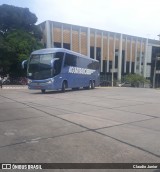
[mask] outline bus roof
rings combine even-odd
[[[93,60],[98,62],[98,60],[93,59],[89,57],[76,52],[63,48],[45,48],[47,49],[43,49],[37,50],[32,52],[31,55],[38,54],[44,54],[48,53],[46,54],[54,53],[58,52],[71,53],[77,56],[81,56],[81,57],[89,59],[87,58],[89,58]]]

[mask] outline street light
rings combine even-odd
[[[154,69],[153,82],[153,88],[155,88],[155,84],[156,74],[156,69],[157,61],[160,60],[160,57],[156,57],[155,60]]]

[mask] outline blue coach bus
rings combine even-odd
[[[86,56],[80,54],[63,48],[50,48],[46,49],[43,49],[32,52],[30,57],[28,61],[23,61],[22,63],[23,69],[24,67],[25,62],[27,62],[27,66],[28,88],[31,89],[37,89],[42,91],[43,94],[47,90],[62,90],[64,93],[67,88],[77,89],[82,87],[86,89],[94,89],[96,85],[97,87],[99,84],[99,76],[100,78],[99,69],[99,62]]]

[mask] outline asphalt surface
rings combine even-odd
[[[91,90],[68,91],[64,93],[56,92],[49,92],[42,94],[38,91],[31,91],[25,87],[17,89],[0,89],[0,163],[8,162],[9,163],[84,163],[160,163],[160,90],[136,88],[98,88]],[[116,171],[114,170],[67,170],[50,170],[53,171]],[[159,170],[144,170],[157,172]],[[117,170],[120,171],[132,171],[130,170]]]

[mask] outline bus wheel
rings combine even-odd
[[[90,80],[88,89],[92,89],[92,80],[91,82]]]
[[[92,87],[90,88],[94,89],[95,87],[95,81],[92,81]]]
[[[65,91],[67,87],[67,85],[65,81],[63,81],[62,86],[62,90],[61,88],[62,92],[66,92]]]
[[[79,90],[79,87],[76,87],[71,89],[74,90],[72,91]]]
[[[40,91],[44,94],[45,93],[45,89],[43,89]]]

